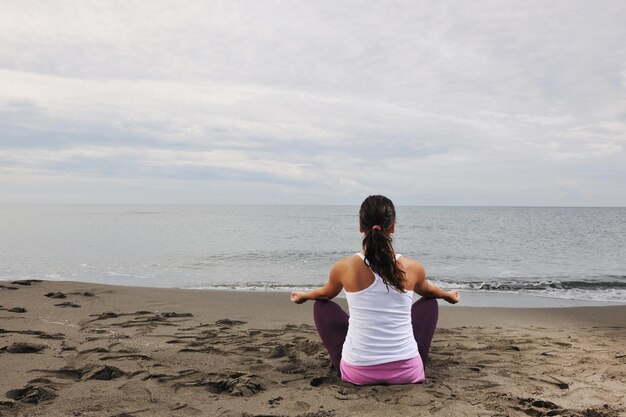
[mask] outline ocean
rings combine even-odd
[[[0,280],[32,279],[63,280],[138,286],[273,291],[314,288],[323,284],[333,263],[360,250],[361,236],[358,230],[358,206],[352,206],[83,205],[0,205]],[[418,259],[424,264],[429,280],[446,289],[458,289],[462,292],[529,295],[562,299],[626,303],[626,208],[504,207],[404,207],[398,207],[395,243],[398,253]]]

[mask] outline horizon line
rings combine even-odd
[[[300,206],[331,207],[358,207],[360,203],[352,204],[293,203],[191,203],[187,202],[183,203],[54,203],[32,202],[2,202],[0,206],[22,206],[26,205],[37,206],[136,206],[242,206],[253,206],[270,207],[274,206],[278,207],[283,206],[287,207],[291,206],[295,207]],[[442,207],[451,208],[455,207],[476,208],[626,208],[626,206],[614,205],[545,205],[493,204],[395,204],[396,207]]]

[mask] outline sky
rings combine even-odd
[[[238,1],[24,1],[0,0],[0,203],[267,204],[359,204],[368,194],[385,194],[400,205],[626,206],[626,3],[622,1]]]

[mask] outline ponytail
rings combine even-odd
[[[375,273],[379,275],[387,287],[391,286],[399,292],[404,292],[405,273],[397,264],[391,236],[391,230],[395,222],[395,209],[393,203],[387,197],[377,195],[367,197],[362,204],[359,214],[360,226],[365,233],[362,244],[364,255],[364,263]]]

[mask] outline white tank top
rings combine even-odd
[[[418,348],[413,334],[411,318],[411,312],[413,291],[408,291],[401,293],[392,287],[387,287],[378,274],[374,274],[375,280],[369,287],[360,291],[352,292],[345,291],[349,309],[349,327],[342,351],[342,359],[350,365],[365,366],[415,358],[418,354]],[[358,257],[364,258],[363,254],[357,252]],[[396,254],[396,260],[402,255]]]

